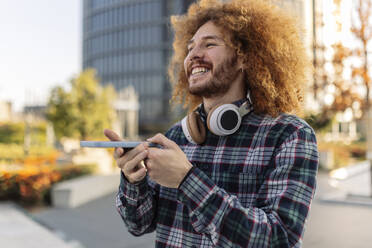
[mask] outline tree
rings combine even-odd
[[[329,84],[328,75],[325,68],[326,60],[324,55],[326,51],[326,47],[324,44],[323,30],[324,26],[323,15],[321,8],[319,6],[318,0],[314,0],[313,3],[313,37],[313,79],[314,79],[312,87],[312,91],[314,100],[319,104],[319,108],[323,109],[324,105],[323,99],[324,97],[324,87]]]
[[[333,113],[343,112],[350,107],[354,111],[353,106],[359,106],[363,101],[363,99],[357,91],[357,86],[355,82],[349,80],[345,80],[343,73],[345,69],[345,61],[350,58],[352,54],[351,50],[347,48],[340,42],[333,45],[334,53],[332,61],[333,69],[334,67],[333,84],[335,89],[334,96],[334,101],[330,107]],[[359,105],[355,105],[354,103],[359,103]]]
[[[354,20],[352,29],[351,30],[360,45],[354,52],[355,55],[361,59],[361,65],[353,68],[353,77],[360,80],[364,86],[366,90],[365,101],[363,108],[367,112],[371,106],[370,100],[371,82],[370,73],[368,65],[368,47],[372,40],[372,26],[371,22],[372,16],[372,0],[358,0],[356,7],[356,15]]]
[[[358,0],[356,6],[356,14],[351,31],[359,42],[360,46],[355,50],[354,54],[361,59],[361,65],[357,67],[353,68],[352,74],[354,79],[361,81],[365,88],[366,92],[365,99],[364,103],[362,107],[367,120],[366,130],[367,138],[367,157],[370,161],[371,165],[371,190],[372,188],[372,137],[371,132],[369,129],[372,124],[372,113],[370,97],[371,86],[370,69],[368,63],[368,47],[372,40],[372,26],[371,22],[372,16],[372,0]],[[372,198],[372,192],[371,195]]]
[[[315,17],[314,40],[314,85],[313,89],[314,93],[314,97],[319,103],[321,111],[318,118],[325,120],[328,118],[332,118],[336,113],[343,112],[348,109],[351,109],[355,114],[360,112],[359,106],[365,105],[363,99],[358,90],[360,83],[356,80],[346,80],[344,74],[346,61],[351,61],[353,55],[360,55],[365,53],[359,49],[354,51],[344,46],[341,39],[332,45],[333,58],[329,61],[324,60],[324,54],[326,49],[322,43],[322,36],[319,41],[318,32],[320,35],[324,25],[322,15],[321,13],[316,13]],[[343,21],[341,17],[341,0],[333,0],[334,7],[333,14],[335,19],[336,29],[338,33],[342,32]],[[368,77],[365,72],[368,67],[364,64],[362,67],[354,68],[352,75],[354,78],[358,77]],[[358,36],[366,28],[362,27],[366,25],[365,21],[357,21],[363,24],[353,28],[352,33],[357,32]],[[324,92],[327,87],[332,88],[332,103],[325,104],[325,95],[330,95],[330,92]],[[328,61],[332,67],[333,71],[325,70],[325,65]],[[359,8],[358,17],[367,15]],[[363,3],[359,0],[359,4]],[[360,14],[361,10],[364,14]],[[371,2],[372,0],[367,0]]]
[[[325,55],[327,48],[324,43],[323,31],[324,27],[323,15],[323,11],[320,0],[313,0],[313,42],[312,46],[313,58],[313,80],[311,90],[313,99],[315,104],[311,106],[317,110],[311,110],[306,113],[305,120],[318,132],[327,129],[331,123],[334,114],[326,104],[324,100],[325,99],[326,89],[330,82],[328,73],[326,69],[326,63],[328,62],[325,57]]]
[[[315,128],[321,129],[329,126],[336,113],[343,112],[351,106],[354,101],[359,100],[358,94],[354,92],[354,88],[351,81],[344,78],[345,61],[348,60],[351,54],[350,50],[343,45],[341,41],[338,41],[330,47],[325,45],[324,40],[324,34],[323,34],[325,26],[323,15],[323,11],[320,1],[314,0],[313,5],[314,11],[313,16],[314,20],[313,41],[313,62],[314,70],[313,76],[314,80],[313,87],[313,95],[314,99],[317,103],[320,110],[318,114],[312,114],[307,117],[308,122],[313,123]],[[340,18],[341,14],[341,0],[333,0],[335,7],[333,13],[333,17],[335,18],[336,30],[339,34],[342,30],[342,23]],[[332,58],[326,59],[325,54],[331,50],[333,54]],[[331,67],[334,70],[326,69],[327,65]]]
[[[47,119],[53,123],[54,128],[57,138],[66,137],[72,137],[82,139],[102,137],[102,132],[104,128],[109,128],[112,122],[115,118],[115,112],[112,106],[115,99],[116,95],[112,86],[102,87],[99,85],[95,70],[89,69],[84,71],[79,75],[71,80],[71,90],[67,91],[59,86],[54,88],[51,93],[48,103],[47,110]]]

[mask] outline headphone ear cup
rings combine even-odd
[[[196,144],[200,144],[204,142],[206,137],[206,132],[203,121],[201,119],[198,113],[194,112],[193,112],[189,114],[187,118],[187,125],[189,133],[192,138],[195,142]]]
[[[223,104],[214,107],[210,111],[208,115],[207,122],[208,129],[214,134],[220,136],[224,136],[232,134],[237,131],[240,126],[241,122],[241,118],[238,107],[232,104]]]
[[[216,135],[219,135],[217,134],[213,131],[213,126],[215,126],[210,124],[211,122],[211,118],[215,110],[223,104],[219,105],[218,105],[212,108],[209,112],[207,118],[207,126],[210,131]]]

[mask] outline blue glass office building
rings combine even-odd
[[[95,68],[103,84],[113,84],[120,96],[120,91],[130,85],[134,87],[139,96],[140,106],[139,118],[140,128],[149,125],[157,126],[167,124],[171,119],[169,101],[171,93],[171,88],[167,78],[167,66],[171,53],[172,34],[170,30],[169,15],[184,13],[192,1],[178,0],[83,0],[83,68]]]

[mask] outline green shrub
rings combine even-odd
[[[58,153],[57,150],[51,147],[41,146],[31,146],[29,150],[28,154],[25,154],[23,145],[15,144],[4,144],[0,143],[0,163],[13,163],[22,162],[22,163],[33,158],[37,157],[50,158],[51,156],[55,159]]]
[[[25,131],[26,127],[24,122],[18,122],[16,123],[0,123],[0,144],[14,144],[23,145],[24,141]],[[45,146],[46,142],[46,130],[47,122],[43,121],[33,123],[29,124],[28,128],[30,136],[31,145],[40,146]]]
[[[1,123],[0,126],[0,143],[10,144],[14,143],[15,144],[23,144],[24,142],[24,132],[25,126],[23,122],[19,122],[21,123]]]

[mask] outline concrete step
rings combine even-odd
[[[55,184],[52,189],[51,194],[52,202],[53,206],[57,207],[66,208],[73,208],[118,190],[120,179],[120,172],[108,175],[90,175],[77,178],[59,183]]]

